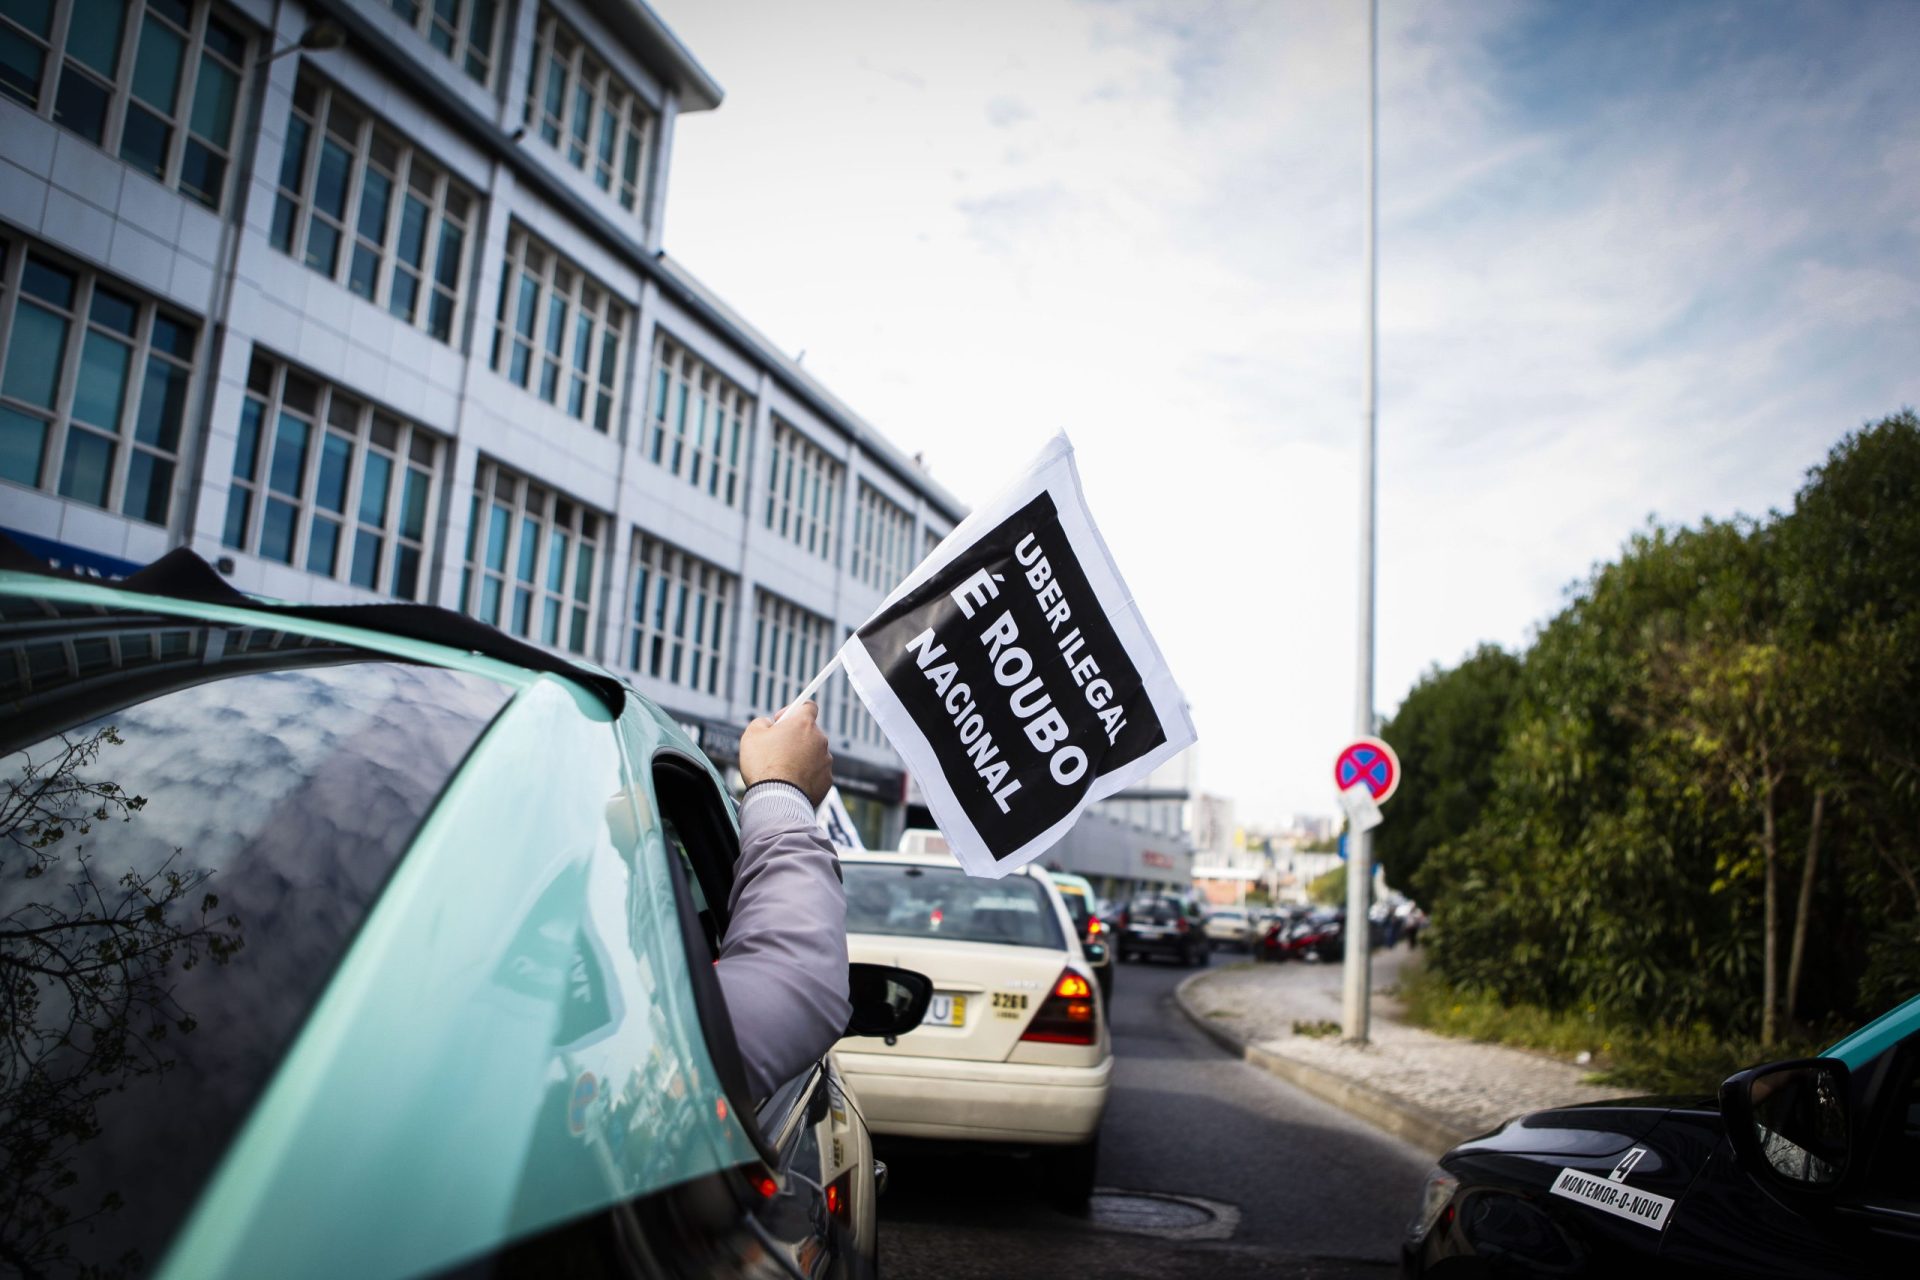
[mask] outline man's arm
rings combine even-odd
[[[739,767],[749,787],[740,811],[741,853],[729,905],[731,918],[716,967],[753,1094],[761,1098],[820,1056],[840,1037],[850,1016],[844,897],[836,854],[815,822],[815,811],[831,783],[831,754],[815,722],[818,710],[809,702],[785,715],[778,725],[757,719],[742,738]]]

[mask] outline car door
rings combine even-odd
[[[762,1200],[754,1216],[759,1227],[802,1276],[824,1276],[852,1250],[846,1232],[846,1192],[831,1196],[834,1112],[838,1110],[844,1124],[845,1108],[834,1108],[825,1065],[818,1060],[754,1104],[753,1117],[766,1146],[768,1170],[759,1187]],[[739,851],[738,832],[732,804],[709,765],[681,745],[656,743],[646,765],[651,801],[672,862],[684,872],[707,968],[717,961],[730,920],[728,907]],[[848,1145],[844,1140],[836,1146],[843,1155]],[[717,1006],[725,1010],[714,983]]]

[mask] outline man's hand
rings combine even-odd
[[[793,784],[805,793],[809,801],[818,809],[832,785],[832,758],[827,738],[817,726],[818,706],[810,700],[787,711],[776,723],[764,717],[753,720],[742,735],[739,752],[739,768],[747,787],[766,781],[779,781]]]

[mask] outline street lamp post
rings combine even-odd
[[[1362,737],[1373,735],[1376,490],[1377,294],[1377,42],[1378,0],[1367,0],[1367,113],[1363,217],[1365,370],[1363,384],[1363,425],[1361,461],[1360,562],[1357,682],[1355,733]],[[1371,834],[1350,821],[1343,985],[1343,1034],[1347,1040],[1364,1043],[1369,1036]]]

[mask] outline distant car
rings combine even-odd
[[[1005,1144],[1031,1148],[1046,1165],[1046,1182],[1056,1205],[1071,1210],[1085,1207],[1092,1190],[1099,1132],[1113,1072],[1112,1046],[1102,998],[1068,911],[1047,874],[1031,865],[996,881],[968,877],[948,855],[876,853],[843,855],[849,950],[854,961],[907,965],[933,979],[935,995],[919,1028],[890,1042],[844,1041],[834,1055],[873,1134]]]
[[[1178,895],[1149,895],[1135,898],[1123,912],[1117,945],[1123,962],[1155,955],[1172,957],[1189,966],[1207,964],[1212,947],[1204,930],[1202,909],[1196,900]]]
[[[1257,947],[1256,958],[1271,960],[1337,961],[1344,958],[1344,911],[1325,908],[1271,924]]]
[[[530,648],[470,619],[421,606],[273,607],[232,592],[203,561],[178,551],[120,588],[24,571],[0,571],[0,766],[9,778],[0,824],[0,950],[10,1067],[0,1075],[0,1145],[7,1203],[0,1224],[0,1272],[31,1275],[356,1276],[461,1273],[744,1276],[872,1272],[879,1177],[863,1120],[824,1054],[763,1098],[752,1095],[713,968],[739,854],[734,803],[719,772],[667,714],[610,677]],[[854,1031],[905,1035],[929,1000],[856,968]]]
[[[1225,946],[1245,948],[1254,936],[1253,913],[1242,907],[1219,907],[1206,913],[1203,920],[1203,929],[1209,941],[1216,947]]]
[[[1411,1277],[1690,1275],[1739,1276],[1914,1276],[1920,1255],[1920,995],[1828,1047],[1822,1057],[1759,1066],[1728,1078],[1714,1097],[1625,1099],[1528,1113],[1446,1153],[1429,1176],[1403,1246],[1403,1269]]]
[[[1083,950],[1100,986],[1103,998],[1110,1004],[1112,998],[1114,965],[1108,928],[1095,911],[1096,900],[1089,881],[1078,875],[1062,872],[1050,872],[1050,877],[1080,934]]]

